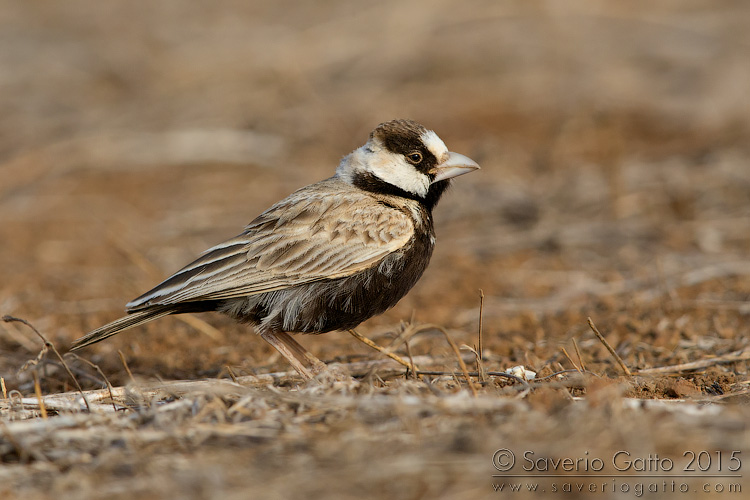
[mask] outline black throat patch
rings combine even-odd
[[[365,191],[378,194],[388,195],[415,200],[427,209],[430,213],[450,184],[450,178],[430,185],[427,195],[423,197],[407,191],[386,182],[369,172],[357,172],[352,179],[352,184],[356,187]]]

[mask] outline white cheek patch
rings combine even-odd
[[[449,152],[443,141],[439,138],[435,132],[431,130],[427,130],[422,134],[420,138],[422,142],[436,158],[439,164],[447,160]]]
[[[406,161],[402,155],[393,153],[382,148],[366,165],[367,170],[380,179],[405,191],[412,193],[421,197],[426,197],[429,188],[430,182],[429,177],[419,171],[411,164]]]

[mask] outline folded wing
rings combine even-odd
[[[153,306],[195,301],[228,299],[268,292],[320,280],[345,277],[366,269],[404,246],[413,235],[414,227],[410,217],[396,209],[373,201],[367,194],[341,194],[335,185],[323,190],[319,183],[316,189],[303,188],[272,207],[254,220],[242,234],[208,250],[199,258],[148,292],[127,305],[130,312]]]

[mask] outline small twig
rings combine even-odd
[[[658,374],[679,373],[699,370],[707,368],[715,365],[750,360],[750,349],[745,349],[736,351],[714,358],[704,359],[686,363],[668,366],[644,369],[638,371],[637,374],[649,375]]]
[[[71,352],[66,354],[71,356],[95,369],[100,376],[102,377],[109,392],[111,401],[112,401],[113,410],[117,412],[117,405],[116,407],[114,396],[112,392],[112,386],[108,379],[98,365],[81,357],[76,354]]]
[[[35,394],[37,398],[42,418],[47,419],[48,417],[46,407],[44,402],[40,385],[39,381],[39,377],[37,371],[33,370],[32,372],[34,380],[34,384]]]
[[[579,373],[583,373],[582,371],[571,358],[564,347],[561,347],[561,350],[564,355],[573,366]]]
[[[483,357],[482,353],[483,347],[483,319],[484,301],[484,297],[483,290],[479,289],[480,300],[479,313],[478,339],[478,360],[479,362],[483,361]],[[480,369],[477,371],[481,373]]]
[[[407,355],[409,358],[411,366],[414,366],[413,356],[412,355],[410,346],[408,341],[407,339],[404,343],[406,351],[407,351]],[[412,370],[409,371],[414,379],[418,379],[418,375],[416,371]]]
[[[486,381],[485,370],[483,366],[483,320],[484,298],[483,290],[479,289],[480,300],[478,330],[478,345],[476,349],[476,359],[475,361],[479,379],[482,383]]]
[[[230,377],[235,384],[239,384],[239,383],[232,369],[229,365],[226,365],[225,367]]]
[[[486,370],[483,366],[482,362],[479,358],[479,354],[476,348],[463,344],[460,349],[464,349],[468,350],[474,354],[474,359],[476,366],[476,373],[480,383],[486,382]]]
[[[88,411],[91,410],[80,385],[77,379],[75,378],[67,364],[54,345],[50,342],[32,325],[27,321],[21,318],[6,315],[2,318],[4,322],[19,322],[27,326],[41,338],[46,348],[51,348],[62,364],[64,368],[74,383],[78,391],[83,398],[85,404]]]
[[[368,338],[360,334],[353,329],[349,329],[348,332],[354,337],[363,343],[389,357],[395,361],[416,373],[419,370],[416,366],[406,361],[402,358],[377,344]]]
[[[0,377],[0,385],[2,389],[3,399],[8,399],[7,395],[7,391],[5,383],[4,377]]]
[[[572,339],[577,356],[578,357],[580,366],[582,371],[586,371],[585,363],[578,346],[577,342],[575,338]]]
[[[406,338],[410,338],[421,332],[434,329],[440,331],[445,337],[454,352],[463,373],[472,392],[475,397],[479,395],[470,376],[468,376],[468,370],[457,346],[446,330],[441,326],[433,324],[423,324],[416,326],[410,326],[408,335],[401,333]],[[388,350],[383,352],[387,354]]]
[[[130,379],[133,384],[137,384],[134,377],[128,365],[125,357],[122,351],[118,349],[118,355]]]
[[[23,410],[23,404],[22,402],[24,398],[22,393],[16,389],[12,389],[8,394],[8,400],[10,407],[11,411],[16,411]]]
[[[621,358],[607,341],[597,328],[590,317],[588,319],[588,323],[590,327],[599,340],[601,341],[618,363],[625,374],[631,378],[632,374]]]
[[[401,322],[400,329],[401,331],[394,337],[386,348],[390,351],[394,350],[422,331],[418,325],[416,325],[412,322],[407,323]]]
[[[470,389],[475,397],[478,397],[478,393],[476,388],[470,376],[469,376],[467,367],[461,356],[459,349],[453,340],[445,329],[441,327],[433,326],[442,332],[453,350],[458,361],[464,376],[466,379]]]
[[[28,360],[19,368],[18,372],[19,374],[26,371],[31,367],[36,367],[44,361],[45,357],[49,350],[47,345],[45,344],[34,359]]]

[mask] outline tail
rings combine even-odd
[[[82,337],[74,341],[71,347],[71,352],[103,340],[119,333],[125,330],[177,312],[182,312],[179,307],[172,305],[167,306],[154,307],[139,311],[134,312],[126,316],[94,330]]]

